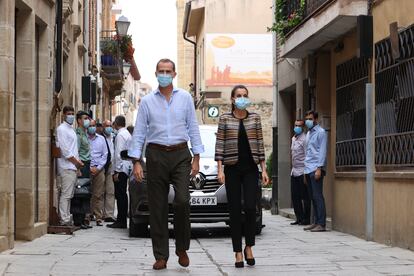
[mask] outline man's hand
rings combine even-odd
[[[119,173],[115,173],[113,176],[113,180],[114,182],[118,182],[119,181],[118,174]]]
[[[98,167],[90,167],[90,172],[92,176],[96,176],[99,172],[100,171],[96,168]]]
[[[198,155],[194,155],[194,156],[191,166],[191,176],[195,176],[199,171],[199,162],[200,156]]]
[[[140,162],[135,162],[133,168],[133,174],[135,178],[137,181],[138,182],[142,182],[142,181],[144,178],[144,174],[143,169]]]
[[[315,172],[315,180],[319,180],[321,177],[322,173],[320,168],[318,168]]]

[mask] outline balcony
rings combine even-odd
[[[328,42],[338,38],[356,27],[357,23],[357,15],[367,15],[367,0],[292,0],[285,1],[283,6],[278,9],[280,13],[277,17],[281,29],[280,33],[284,43],[281,47],[281,56],[289,58],[302,58],[313,52]]]
[[[117,79],[122,79],[122,67],[123,65],[121,56],[121,52],[119,42],[116,38],[116,31],[102,31],[101,34],[100,44],[101,56],[101,67],[103,72],[103,76],[108,79],[119,80]]]

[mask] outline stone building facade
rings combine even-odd
[[[0,154],[0,251],[13,247],[14,239],[31,240],[47,232],[50,173],[51,162],[50,153],[50,138],[49,119],[52,102],[53,83],[55,6],[55,1],[45,0],[34,1],[12,0],[0,1],[0,63],[0,143],[2,147]]]

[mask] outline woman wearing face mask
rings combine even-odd
[[[215,159],[218,164],[218,181],[225,184],[230,214],[230,223],[233,249],[236,258],[235,267],[244,267],[243,254],[248,265],[255,265],[252,248],[255,244],[257,187],[258,183],[259,173],[257,164],[260,164],[262,172],[262,184],[267,185],[269,181],[265,165],[265,156],[260,115],[248,112],[246,108],[250,106],[251,103],[248,96],[248,89],[242,85],[237,85],[232,90],[231,94],[232,108],[232,112],[221,115],[219,122],[216,144],[216,148]],[[246,246],[242,252],[242,223],[241,219],[242,205],[242,194],[244,201],[244,208],[245,218],[244,228]]]

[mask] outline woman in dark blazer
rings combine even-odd
[[[242,85],[238,85],[233,88],[231,93],[232,109],[232,113],[226,113],[220,116],[216,144],[215,159],[218,164],[218,179],[220,183],[225,183],[230,215],[230,223],[233,249],[236,258],[235,267],[244,267],[243,256],[243,252],[248,265],[255,265],[255,260],[252,252],[252,248],[255,244],[256,214],[256,191],[258,183],[259,173],[257,164],[260,164],[262,171],[262,184],[267,185],[269,181],[265,165],[265,156],[260,116],[255,113],[250,113],[246,109],[251,103],[248,96],[248,89]],[[242,254],[242,224],[241,220],[242,212],[242,194],[244,198],[245,228],[245,241],[246,245]]]

